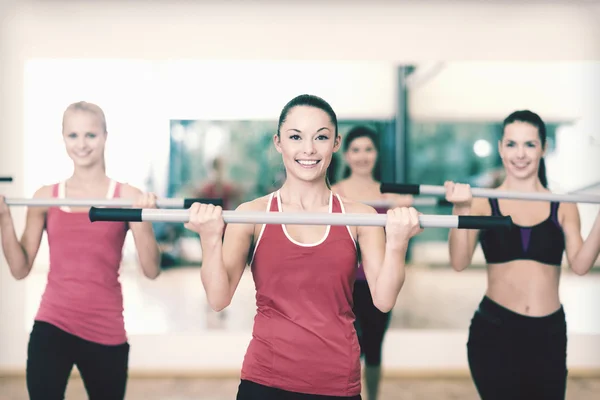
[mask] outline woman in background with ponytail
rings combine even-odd
[[[559,283],[564,251],[571,269],[578,275],[584,275],[591,269],[600,252],[600,213],[585,243],[582,238],[578,208],[575,203],[564,203],[485,198],[473,199],[469,185],[446,182],[446,199],[454,204],[453,215],[510,215],[513,221],[512,228],[476,231],[451,229],[449,237],[451,267],[462,272],[470,263],[479,239],[487,264],[487,290],[471,322],[467,346],[469,364],[473,380],[482,399],[530,399],[561,400],[565,398],[567,378],[567,330],[565,313],[559,297]],[[541,118],[530,110],[512,112],[504,121],[499,151],[507,175],[497,190],[521,192],[548,192],[544,158],[546,147],[546,128]]]

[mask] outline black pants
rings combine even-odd
[[[361,395],[347,397],[319,395],[296,393],[266,386],[251,381],[241,380],[238,390],[236,400],[334,400],[338,399],[355,400],[362,400]]]
[[[365,359],[365,364],[369,366],[380,366],[382,361],[382,345],[391,317],[391,312],[384,313],[375,307],[367,282],[363,280],[357,280],[354,285],[353,298],[354,305],[353,310],[356,317],[355,326],[358,336],[361,352]]]
[[[27,384],[30,400],[63,400],[68,380],[73,366],[77,366],[86,389],[90,400],[123,400],[125,396],[128,368],[129,344],[125,343],[120,345],[108,346],[90,342],[68,333],[51,324],[35,320],[28,347],[27,372]]]
[[[542,317],[530,317],[515,313],[505,308],[485,296],[471,322],[468,344],[468,358],[472,377],[482,400],[508,399],[515,400],[523,399],[564,400],[568,373],[566,364],[567,350],[567,332],[565,314],[562,307],[553,314]]]

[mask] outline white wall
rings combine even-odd
[[[48,91],[39,99],[25,97],[33,88],[24,86],[26,71],[36,67],[29,60],[70,58],[95,59],[141,59],[162,61],[175,59],[230,60],[361,60],[399,63],[438,60],[505,60],[592,59],[599,56],[600,28],[589,10],[581,6],[547,5],[485,5],[437,3],[402,5],[391,2],[337,2],[253,3],[180,2],[166,6],[161,2],[144,3],[138,2],[38,1],[24,0],[2,4],[0,47],[1,52],[0,171],[15,176],[15,183],[1,189],[9,197],[29,196],[38,181],[56,180],[50,173],[32,178],[32,158],[25,158],[25,148],[48,146],[49,152],[40,155],[46,164],[34,172],[42,174],[51,164],[57,176],[67,174],[68,163],[47,157],[60,155],[56,122],[66,103],[84,98],[102,103],[107,109],[111,132],[110,157],[117,161],[134,154],[138,164],[129,172],[110,162],[111,172],[139,186],[138,165],[145,169],[148,161],[161,155],[144,140],[146,132],[166,129],[164,118],[174,114],[174,106],[155,116],[157,103],[187,106],[180,114],[219,117],[215,110],[259,111],[239,99],[256,99],[257,93],[244,93],[243,89],[257,88],[239,77],[230,68],[228,76],[232,81],[199,75],[194,92],[180,99],[198,98],[192,102],[181,101],[168,83],[175,82],[174,69],[135,67],[131,64],[119,68],[111,61],[105,65],[112,78],[110,82],[85,67],[68,77],[62,72],[48,78]],[[224,367],[237,369],[247,341],[247,333],[235,338],[185,336],[133,336],[132,368],[218,369],[217,360],[221,359]],[[393,339],[408,346],[404,355],[390,348],[391,365],[422,368],[466,367],[464,352],[465,332],[452,333],[436,332],[429,335],[399,331]],[[24,327],[25,283],[12,280],[3,260],[0,274],[0,369],[24,370],[27,336]],[[319,90],[334,103],[353,96],[351,112],[380,110],[371,106],[371,96],[361,103],[364,92],[354,80],[349,88],[323,84],[301,87],[302,91]],[[266,113],[278,112],[283,101],[300,89],[303,73],[271,84],[281,89],[272,97],[263,98]],[[598,337],[570,337],[571,367],[599,366],[589,359],[589,349],[598,345]],[[23,230],[24,212],[13,210],[17,232]],[[41,141],[29,142],[36,126],[49,135]],[[389,93],[388,88],[377,86],[373,88],[383,100]],[[271,75],[263,74],[252,79],[272,79]],[[168,77],[155,86],[157,76]],[[128,81],[125,74],[132,72],[137,74]],[[215,95],[207,100],[206,90]],[[432,343],[439,345],[432,351]]]

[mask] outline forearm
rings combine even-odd
[[[201,278],[203,286],[205,290],[208,301],[212,309],[216,311],[220,311],[229,305],[233,294],[231,290],[230,279],[224,264],[222,250],[223,252],[223,244],[220,238],[201,240],[202,250],[202,257]]]
[[[450,260],[452,268],[458,271],[462,271],[471,263],[472,253],[469,244],[469,230],[452,228],[449,232],[449,237],[448,239]],[[453,210],[453,215],[457,215],[461,216],[470,215],[470,208],[461,208],[455,207]]]
[[[600,254],[600,213],[599,213],[591,230],[588,236],[577,253],[571,265],[571,269],[578,275],[583,275],[589,272]]]
[[[31,269],[31,264],[23,247],[19,241],[16,234],[12,218],[8,215],[0,219],[0,235],[2,239],[2,244],[3,252],[12,276],[17,279],[23,279],[28,275]]]
[[[386,246],[384,260],[375,281],[374,304],[381,312],[388,312],[392,310],[405,280],[405,262],[408,245],[408,242],[393,246],[388,243]]]
[[[133,235],[140,265],[145,276],[151,279],[157,278],[160,274],[161,251],[156,240],[152,225],[150,222],[137,222],[135,223],[131,223],[130,227]]]

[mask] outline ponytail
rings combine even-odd
[[[548,183],[546,173],[545,159],[542,157],[539,164],[538,172],[538,176],[540,181],[544,188],[548,188]]]

